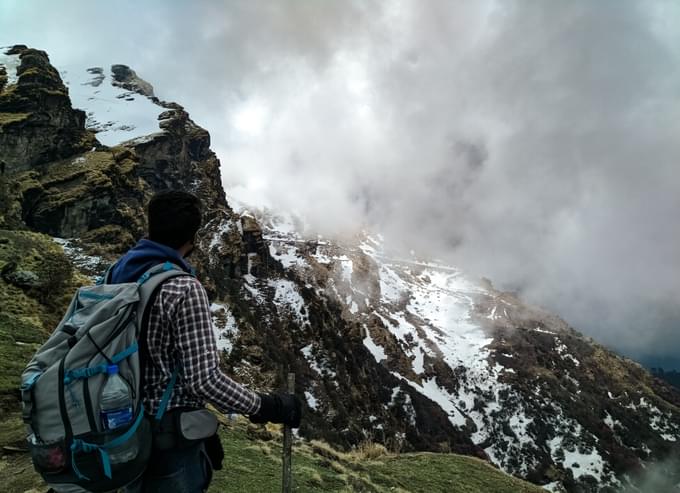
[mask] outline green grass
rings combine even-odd
[[[0,451],[0,476],[2,480],[0,491],[11,493],[22,493],[33,488],[40,488],[39,491],[46,491],[44,484],[33,468],[31,461],[26,453],[16,453],[2,454]],[[25,434],[25,427],[20,418],[18,413],[14,413],[7,415],[3,415],[0,419],[0,447],[11,446],[18,446],[23,447],[23,443]]]
[[[368,460],[360,454],[339,452],[322,443],[314,442],[302,442],[294,447],[293,458],[293,489],[297,492],[382,492],[513,493],[537,493],[545,491],[536,486],[507,475],[485,462],[476,458],[451,454],[420,453],[395,455],[387,454],[379,458]],[[230,426],[222,432],[222,440],[225,451],[225,469],[216,472],[209,493],[244,492],[274,492],[281,490],[281,451],[280,434],[274,433],[271,440],[263,440],[253,436],[253,426],[245,425],[243,420]]]
[[[357,454],[339,452],[320,442],[298,442],[293,448],[293,492],[334,492],[513,493],[544,493],[541,488],[509,476],[479,459],[452,454],[421,453],[394,455],[368,460]],[[209,493],[264,493],[280,491],[282,478],[281,433],[263,433],[241,419],[219,430],[225,452],[224,468],[215,472]],[[3,491],[10,493],[22,493],[33,488],[43,492],[48,488],[34,471],[27,453],[15,453],[0,457],[0,474],[3,478]],[[18,417],[14,415],[0,423],[0,445],[22,445],[23,426]],[[272,439],[257,438],[268,434]]]
[[[46,168],[42,177],[41,181],[46,188],[61,183],[70,181],[83,176],[88,181],[93,180],[94,182],[107,179],[106,173],[116,164],[113,155],[110,151],[96,151],[94,152],[89,152],[52,163]]]
[[[115,161],[111,152],[90,152],[55,163],[46,168],[45,172],[40,178],[41,186],[50,193],[46,196],[44,207],[49,209],[76,202],[89,195],[96,190],[109,189],[112,185],[111,179],[109,175],[111,168],[115,166]]]
[[[281,475],[282,467],[280,438],[265,441],[249,436],[249,426],[239,423],[223,429],[222,441],[225,452],[224,470],[215,472],[210,492],[219,493],[231,491],[263,492],[281,490]],[[331,467],[329,461],[324,457],[311,453],[308,448],[301,450],[298,446],[295,453],[293,472],[296,482],[295,491],[346,491],[346,480]]]
[[[38,302],[35,292],[22,289],[7,282],[0,277],[0,305],[3,309],[0,313],[0,411],[16,408],[21,374],[25,366],[41,343],[45,341],[67,307],[72,288],[65,289],[62,295],[55,295],[50,307]],[[41,266],[48,262],[54,261],[55,257],[64,255],[60,247],[45,235],[24,231],[16,231],[0,230],[0,270],[8,264],[15,264],[17,270],[40,272]]]
[[[0,317],[0,409],[4,410],[12,407],[13,402],[17,401],[21,374],[25,366],[37,349],[44,338],[39,336],[41,329],[21,319],[1,312]]]

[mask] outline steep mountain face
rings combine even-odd
[[[0,229],[32,229],[57,237],[80,271],[93,277],[144,233],[143,206],[153,192],[174,187],[192,191],[202,199],[206,212],[194,261],[211,297],[215,331],[227,368],[243,382],[264,389],[283,387],[285,373],[295,370],[299,394],[305,396],[307,412],[300,434],[307,438],[321,437],[343,448],[368,440],[384,443],[391,450],[455,451],[485,458],[506,471],[557,491],[609,491],[637,481],[636,476],[650,464],[680,456],[680,393],[649,374],[638,365],[613,354],[575,331],[560,319],[493,288],[490,282],[469,279],[458,268],[392,254],[379,236],[366,233],[342,242],[304,235],[300,220],[266,212],[235,212],[227,202],[208,133],[193,122],[181,106],[156,99],[151,85],[126,66],[73,68],[59,75],[43,52],[13,46],[0,60],[0,156],[7,166],[0,178]],[[29,89],[39,95],[51,90],[60,96],[30,98],[19,107],[11,104]],[[28,64],[49,75],[28,77]],[[671,481],[680,482],[679,469],[665,471]],[[22,153],[31,138],[41,144]]]
[[[2,95],[0,102],[0,144],[2,154],[0,167],[4,167],[6,171],[24,171],[53,160],[68,156],[92,147],[94,140],[93,135],[84,129],[85,115],[83,111],[72,109],[70,100],[57,70],[50,64],[46,53],[23,46],[16,46],[11,48],[0,48],[0,91]]]
[[[401,259],[387,253],[381,238],[365,234],[349,244],[325,241],[305,241],[286,218],[264,215],[260,217],[272,254],[292,274],[298,293],[313,290],[328,303],[337,304],[341,316],[355,332],[346,332],[345,338],[354,337],[354,355],[368,348],[374,363],[387,370],[396,381],[381,380],[380,388],[392,387],[392,392],[371,394],[371,408],[363,410],[361,428],[380,440],[402,435],[409,446],[423,447],[417,440],[431,415],[413,404],[422,396],[444,412],[451,427],[467,437],[503,470],[541,484],[570,491],[605,491],[622,487],[649,462],[677,456],[680,433],[680,393],[645,371],[640,365],[616,355],[575,331],[559,318],[525,304],[511,294],[496,291],[488,281],[472,281],[456,268],[415,259]],[[332,386],[340,379],[330,370],[335,367],[333,350],[314,336],[300,351],[314,374],[307,396],[310,408],[324,415],[345,397]],[[252,296],[256,300],[295,299],[295,294],[281,294],[277,291]],[[252,278],[246,287],[249,292],[265,289],[272,281]],[[300,314],[310,311],[298,300]],[[426,445],[433,449],[443,444],[431,441]],[[389,420],[398,415],[396,426]]]

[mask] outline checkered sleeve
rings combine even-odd
[[[223,412],[235,412],[245,414],[254,414],[260,409],[260,396],[234,381],[222,372],[219,366],[219,355],[214,336],[207,294],[200,282],[194,280],[187,285],[187,289],[179,300],[173,320],[177,345],[182,366],[182,377],[188,389],[198,397],[209,402]]]

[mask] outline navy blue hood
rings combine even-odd
[[[187,272],[193,273],[193,269],[180,255],[176,250],[168,246],[146,239],[142,239],[117,262],[112,270],[109,282],[114,283],[136,282],[145,272],[154,266],[168,261],[180,267]]]

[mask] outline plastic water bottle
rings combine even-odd
[[[129,424],[133,418],[131,393],[128,385],[121,377],[118,372],[119,370],[118,365],[113,364],[107,367],[107,379],[101,391],[100,401],[102,425],[105,430],[113,430]]]
[[[118,373],[119,369],[116,364],[107,367],[107,378],[106,382],[102,388],[100,399],[101,419],[104,430],[113,430],[130,425],[133,420],[133,402],[130,389],[128,385]],[[136,435],[125,443],[118,447],[109,451],[110,459],[112,463],[119,463],[126,462],[135,458],[138,450]]]

